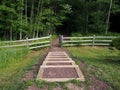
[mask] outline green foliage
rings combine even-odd
[[[27,36],[31,38],[42,36],[55,33],[55,30],[63,25],[64,28],[62,29],[65,31],[57,31],[59,32],[68,33],[75,32],[79,32],[82,34],[92,34],[90,33],[97,34],[104,34],[107,28],[106,21],[107,21],[108,13],[110,5],[110,0],[31,0],[15,0],[17,1],[11,0],[1,0],[0,3],[0,38],[3,39],[19,39],[24,38]],[[113,0],[111,14],[115,15],[116,13],[120,12],[120,9],[119,0]]]
[[[79,32],[73,32],[71,35],[74,37],[79,37],[84,36]]]
[[[119,70],[120,68],[120,64],[119,59],[120,61],[120,57],[119,55],[120,51],[114,48],[115,49],[110,49],[107,47],[93,47],[95,48],[87,47],[69,47],[71,48],[67,48],[71,54],[74,59],[76,59],[76,60],[79,65],[84,64],[85,66],[85,68],[82,68],[82,72],[83,71],[86,78],[87,78],[88,80],[89,76],[94,76],[98,78],[100,80],[108,83],[113,90],[118,90],[120,89],[120,85],[119,78],[120,74]],[[92,84],[91,81],[90,83]]]
[[[57,34],[53,34],[52,36],[52,40],[56,39],[58,36]]]
[[[40,80],[38,81],[36,81],[36,85],[40,88],[41,88],[45,87],[48,83],[44,81]]]
[[[116,38],[112,40],[112,45],[116,47],[116,48],[120,50],[120,38]]]
[[[105,31],[106,26],[104,20],[104,13],[102,11],[99,11],[92,13],[91,16],[93,20],[93,24],[90,24],[89,27],[92,33],[94,34],[98,33],[99,34]]]
[[[63,89],[64,90],[68,90],[67,85],[66,87],[66,82],[61,82],[59,83]]]
[[[43,36],[54,33],[56,27],[61,26],[64,19],[65,21],[66,17],[66,13],[67,14],[71,12],[71,6],[68,4],[64,3],[64,1],[62,0],[31,0],[33,1],[25,0],[20,0],[14,1],[15,0],[6,1],[8,0],[4,0],[0,1],[0,17],[0,30],[1,28],[0,34],[0,38],[5,39],[10,39],[12,40],[13,38],[17,39],[21,39],[26,37],[27,36],[31,38],[31,37],[35,38],[33,37]]]
[[[65,29],[64,33],[68,33],[79,32],[84,35],[89,34],[102,34],[104,33],[105,35],[106,31],[108,31],[110,24],[107,20],[110,19],[109,14],[109,9],[111,15],[115,15],[120,12],[120,4],[119,6],[120,1],[118,0],[112,0],[112,5],[112,9],[110,10],[111,1],[111,0],[66,0],[66,3],[70,4],[72,7],[72,11],[70,15],[68,15],[68,19],[64,22],[65,24],[63,28],[64,29]],[[109,24],[108,26],[107,23],[108,22]]]
[[[82,86],[83,82],[82,82],[79,80],[78,80],[72,79],[74,80],[70,80],[70,82],[77,85],[78,86]]]

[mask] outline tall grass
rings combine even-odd
[[[26,71],[30,70],[32,68],[32,64],[33,66],[39,59],[40,61],[40,57],[46,52],[47,52],[48,49],[47,48],[32,52],[30,51],[26,48],[23,48],[19,49],[11,49],[7,50],[9,49],[5,50],[3,48],[0,52],[2,54],[0,58],[0,67],[1,65],[0,70],[0,90],[25,90],[21,88],[23,87],[22,84],[23,82],[21,81],[23,76],[24,75]]]
[[[0,69],[3,68],[7,67],[8,65],[16,60],[20,60],[21,59],[25,56],[26,56],[26,53],[27,55],[29,50],[26,48],[20,48],[22,49],[18,48],[20,49],[8,48],[10,49],[0,49]]]
[[[93,47],[95,48],[89,47],[69,47],[71,48],[67,48],[71,54],[74,59],[76,59],[76,61],[79,65],[82,62],[86,63],[88,67],[89,68],[85,67],[90,70],[86,72],[88,72],[99,79],[100,80],[106,82],[114,89],[111,90],[120,90],[120,70],[119,72],[120,68],[120,51],[118,51],[118,50],[114,48],[102,47]],[[85,72],[87,71],[82,71]],[[87,79],[87,76],[86,77]]]

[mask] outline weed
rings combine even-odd
[[[49,84],[49,90],[54,90],[52,89],[58,86],[58,83],[54,82],[50,83]]]
[[[42,80],[38,80],[35,82],[36,84],[39,88],[43,88],[48,85],[48,83]]]
[[[66,83],[67,82],[59,82],[59,84],[61,87],[62,88],[64,89],[62,90],[68,90]]]
[[[81,80],[72,79],[74,80],[70,80],[70,82],[77,85],[78,86],[82,86],[83,82],[79,81]]]

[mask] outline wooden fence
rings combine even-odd
[[[112,39],[113,39],[118,37],[112,36],[97,36],[93,35],[95,36],[83,37],[64,37],[62,34],[60,37],[60,45],[63,46],[78,46],[82,45],[91,46],[107,46],[111,45]]]
[[[35,38],[29,39],[27,38],[23,40],[9,41],[4,41],[0,42],[0,48],[12,48],[12,47],[16,48],[19,47],[17,48],[22,47],[28,47],[30,49],[34,49],[43,47],[47,47],[51,46],[51,35],[49,36],[39,38]]]

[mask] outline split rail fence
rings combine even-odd
[[[50,47],[51,45],[51,35],[49,36],[39,38],[35,38],[29,39],[27,38],[23,40],[9,41],[4,41],[0,42],[0,48],[15,48],[24,47],[28,47],[29,49],[33,49],[45,47]]]
[[[59,39],[60,39],[60,45],[63,46],[81,46],[79,45],[84,46],[107,46],[111,45],[113,39],[118,37],[114,36],[97,36],[93,35],[95,36],[83,37],[64,37],[62,34]]]

